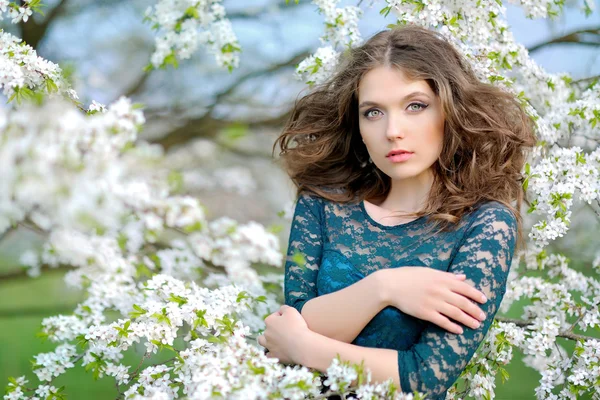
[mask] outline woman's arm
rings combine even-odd
[[[301,314],[307,323],[310,330],[330,338],[346,343],[351,343],[365,327],[387,304],[384,300],[384,284],[381,280],[381,275],[378,271],[341,290],[314,298],[307,302],[302,309]]]
[[[346,343],[351,343],[371,320],[376,315],[387,306],[393,306],[410,315],[437,323],[444,328],[456,332],[459,326],[441,317],[436,308],[449,302],[455,304],[453,319],[468,326],[474,327],[481,310],[468,299],[481,301],[482,293],[452,274],[429,269],[397,268],[383,273],[387,270],[376,271],[354,284],[333,293],[317,297],[317,279],[322,257],[323,240],[323,206],[320,198],[309,195],[302,195],[298,200],[292,222],[285,269],[285,304],[294,307],[303,317],[312,331]],[[427,303],[418,299],[429,290],[435,290],[439,295],[428,299]],[[396,282],[410,285],[411,292],[418,295],[409,294],[409,290],[395,287],[391,291],[390,284]],[[450,300],[441,295],[454,296]]]
[[[484,303],[486,300],[482,293],[469,284],[463,281],[467,277],[428,268],[416,267],[404,267],[376,271],[350,286],[336,292],[314,298],[306,303],[301,313],[311,330],[333,339],[351,344],[374,316],[387,306],[393,306],[405,313],[426,321],[430,321],[451,332],[462,334],[463,330],[458,323],[476,329],[486,317],[481,310],[471,299]],[[446,317],[452,317],[456,323]]]
[[[383,382],[391,378],[396,386],[400,389],[400,383],[398,367],[398,353],[396,350],[364,347],[346,343],[332,339],[314,332],[309,332],[303,336],[303,342],[299,345],[303,350],[300,357],[297,362],[304,366],[325,372],[335,358],[339,355],[342,361],[349,361],[356,364],[364,363],[365,369],[370,369],[372,380],[376,382]]]
[[[317,297],[317,278],[322,256],[323,242],[323,205],[321,199],[311,195],[303,194],[297,201],[291,228],[285,268],[285,304],[294,308],[302,315],[310,329],[325,336],[349,343],[353,341],[372,318],[386,306],[381,299],[381,289],[380,274],[375,273],[348,287],[331,294]]]
[[[495,206],[479,210],[472,225],[451,266],[452,271],[465,273],[476,286],[485,292],[489,300],[483,307],[488,317],[479,329],[467,329],[463,335],[452,334],[433,324],[424,329],[419,341],[406,350],[398,350],[367,348],[345,343],[311,332],[301,335],[298,344],[298,363],[324,372],[339,353],[341,360],[356,363],[364,362],[366,367],[371,370],[373,379],[381,382],[391,378],[405,394],[417,391],[436,396],[440,395],[452,386],[484,338],[491,324],[505,292],[507,277],[516,241],[516,221],[511,212],[504,208]]]
[[[422,332],[418,341],[408,349],[398,351],[399,374],[403,391],[409,393],[415,391],[426,393],[433,397],[439,396],[452,386],[468,363],[484,338],[492,323],[506,290],[506,283],[516,243],[517,223],[512,211],[497,203],[489,203],[476,210],[472,218],[473,222],[467,231],[450,267],[451,272],[464,273],[473,284],[487,296],[488,302],[481,306],[487,317],[478,329],[466,329],[462,335],[452,334],[430,323]]]

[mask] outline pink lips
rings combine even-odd
[[[414,153],[405,151],[391,151],[388,155],[387,157],[390,161],[395,163],[402,162],[406,161],[412,157]]]

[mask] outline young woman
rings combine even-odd
[[[532,123],[513,96],[478,79],[456,50],[439,34],[419,27],[403,27],[377,34],[360,47],[349,52],[336,74],[297,102],[285,130],[277,140],[285,166],[299,193],[292,223],[285,274],[286,305],[266,319],[266,331],[258,340],[271,357],[325,371],[335,357],[356,363],[363,361],[375,381],[393,380],[406,394],[418,390],[432,399],[443,398],[475,352],[487,332],[505,292],[507,275],[520,233],[520,208],[523,198],[521,173],[528,149],[535,144]]]

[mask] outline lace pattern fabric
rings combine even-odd
[[[444,398],[447,390],[456,380],[480,344],[489,328],[505,292],[507,278],[516,242],[516,219],[510,210],[500,203],[490,202],[483,204],[462,219],[453,231],[436,233],[425,217],[398,226],[387,226],[376,223],[367,213],[363,203],[347,204],[334,203],[316,196],[304,194],[297,201],[291,229],[285,269],[285,302],[300,312],[305,303],[315,297],[346,288],[379,269],[409,266],[423,266],[445,271],[465,274],[472,284],[487,296],[488,302],[480,306],[488,317],[477,330],[465,327],[462,335],[452,334],[428,322],[410,316],[393,307],[386,307],[367,324],[352,343],[360,346],[392,349],[398,351],[399,374],[402,391],[408,393],[417,390],[428,394],[428,398]],[[306,265],[297,265],[300,259]]]

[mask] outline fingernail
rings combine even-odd
[[[486,303],[487,301],[487,300],[486,296],[482,296],[482,298],[481,298],[483,303]]]
[[[463,333],[463,329],[459,327],[457,330],[457,334],[462,334]]]
[[[473,325],[475,325],[474,328],[475,329],[479,328],[480,327],[480,323],[478,322],[477,322]]]
[[[480,315],[480,319],[483,320],[486,318],[485,313],[481,312]]]

